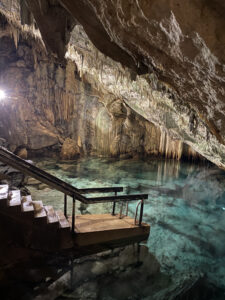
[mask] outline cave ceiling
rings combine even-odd
[[[105,94],[112,95],[116,98],[121,98],[129,106],[148,120],[165,129],[173,138],[182,140],[204,156],[221,167],[225,168],[225,23],[225,2],[221,0],[170,0],[75,0],[42,0],[36,1],[24,0],[20,1],[22,23],[31,23],[34,18],[47,49],[53,53],[63,63],[65,56],[74,59],[82,76],[86,77],[89,81]],[[112,97],[105,96],[104,102],[111,101]]]

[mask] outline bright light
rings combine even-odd
[[[4,99],[5,97],[6,99],[6,95],[4,91],[2,90],[0,90],[0,100]]]

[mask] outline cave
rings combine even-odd
[[[0,7],[0,300],[58,299],[97,300],[222,300],[225,296],[225,54],[225,4],[223,0],[73,0],[0,0]]]

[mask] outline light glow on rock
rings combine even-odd
[[[2,100],[6,98],[6,93],[2,90],[0,90],[0,100]]]

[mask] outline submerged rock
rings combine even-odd
[[[22,186],[25,178],[25,175],[23,174],[19,171],[9,166],[2,163],[0,163],[0,180],[2,180],[6,181],[9,185],[11,187],[18,187]]]
[[[61,159],[66,160],[72,160],[76,158],[80,155],[80,151],[79,147],[75,141],[69,138],[67,138],[64,142],[62,147],[60,155]]]

